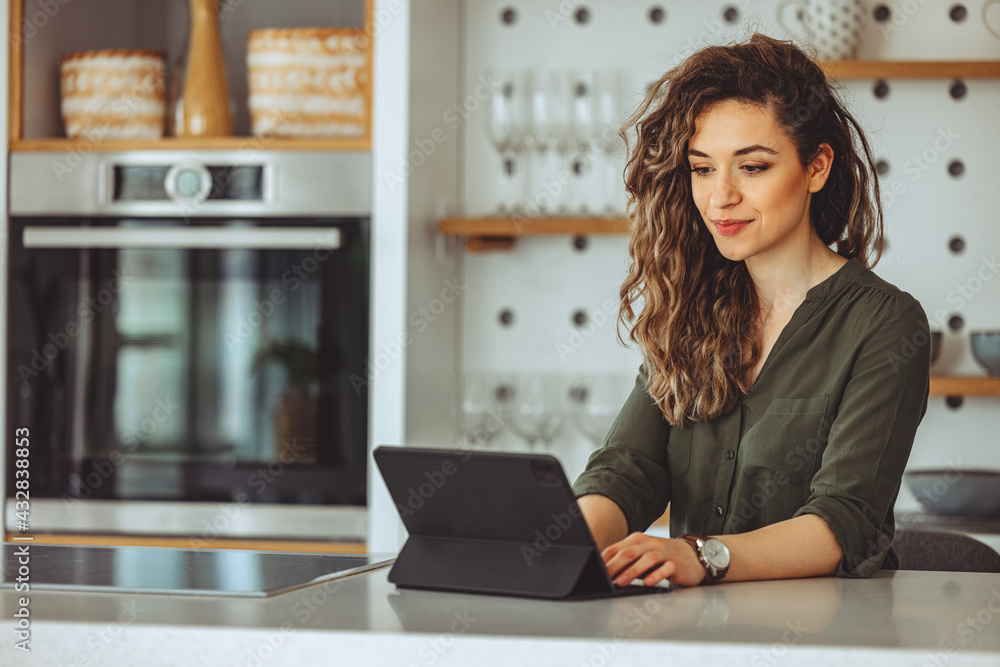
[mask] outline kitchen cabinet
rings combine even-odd
[[[56,171],[60,164],[73,168],[84,161],[112,167],[94,178],[93,190],[72,202],[104,196],[121,163],[143,161],[154,166],[152,179],[163,183],[163,162],[189,161],[217,171],[240,160],[263,162],[292,151],[296,161],[319,160],[332,153],[338,159],[358,158],[346,179],[325,168],[314,168],[295,183],[308,184],[312,191],[335,192],[326,182],[353,183],[351,191],[364,201],[366,219],[370,199],[371,114],[363,136],[355,139],[293,139],[251,136],[247,106],[246,57],[247,35],[250,30],[279,27],[331,26],[363,29],[367,46],[367,76],[370,83],[377,27],[373,0],[345,0],[341,2],[250,0],[218,0],[222,42],[230,104],[234,122],[234,136],[205,138],[166,137],[156,140],[71,139],[64,136],[60,107],[59,57],[66,53],[110,48],[156,50],[166,53],[169,86],[182,80],[189,28],[187,0],[154,3],[143,0],[89,0],[85,3],[47,0],[12,0],[0,8],[8,25],[8,97],[3,106],[1,153],[9,157],[0,169],[4,186],[0,201],[4,219],[0,231],[0,246],[7,260],[7,239],[20,238],[8,217],[9,164],[33,158]],[[136,505],[129,521],[90,523],[78,513],[66,524],[51,523],[37,497],[32,499],[33,529],[74,532],[79,540],[98,534],[131,532],[137,524],[161,534],[197,535],[219,517],[223,506],[212,501],[196,508],[206,512],[205,519],[177,521],[177,507],[152,509],[147,505]],[[303,520],[305,527],[299,537],[318,540],[331,535],[329,517],[311,518],[307,510]],[[342,539],[364,539],[366,515],[363,495],[352,507],[352,533]],[[383,286],[370,309],[401,309],[392,289]],[[5,383],[0,389],[0,404],[8,405],[8,387],[16,387],[17,371],[6,366],[3,359]],[[401,401],[388,397],[378,408],[384,424],[402,409]],[[0,300],[7,304],[11,292],[18,293],[8,274],[0,278]],[[183,213],[185,227],[201,212],[182,209],[165,209],[164,217]],[[54,201],[37,182],[15,192],[39,192],[47,206]],[[245,314],[215,310],[235,327]],[[273,537],[282,533],[269,527],[252,531],[254,537]],[[6,502],[6,525],[13,530],[13,500]],[[372,264],[384,264],[357,256],[359,270],[367,272]],[[292,525],[289,514],[304,517],[299,508],[292,508],[278,527]],[[261,212],[243,210],[237,226],[248,226],[246,219]],[[98,171],[75,170],[73,178],[94,176]],[[148,475],[139,474],[140,489],[149,491]],[[38,450],[58,446],[54,439],[39,442]],[[155,387],[158,379],[147,376],[140,381],[146,387]],[[380,227],[375,236],[395,235],[387,225]],[[102,510],[116,504],[100,501],[90,506]],[[361,409],[351,413],[364,424],[367,415]],[[356,459],[364,462],[364,436],[359,437],[361,451]],[[364,322],[365,317],[340,317],[340,321]],[[371,253],[376,256],[386,244],[372,244]],[[367,289],[367,282],[358,278],[352,286]],[[364,354],[349,353],[362,366]],[[363,471],[359,476],[362,495],[366,481]],[[17,319],[8,317],[8,327],[18,327]],[[52,505],[66,505],[59,497],[51,499]],[[221,395],[209,382],[200,385]],[[7,422],[10,427],[17,417],[8,413]],[[333,215],[337,212],[328,206],[321,213]],[[296,215],[287,215],[283,221],[295,222]],[[360,542],[342,548],[365,548]],[[260,410],[255,413],[270,417],[270,410]],[[276,333],[274,317],[267,324]],[[281,372],[281,368],[271,367],[264,372]],[[0,462],[0,479],[7,478]],[[45,463],[36,464],[40,475]],[[371,107],[371,88],[366,106]],[[197,319],[190,312],[186,321]],[[382,298],[392,305],[382,307]],[[357,337],[366,345],[366,335]],[[215,498],[227,500],[225,493]]]
[[[139,0],[91,0],[85,3],[32,0],[10,0],[9,5],[10,30],[9,51],[8,146],[10,151],[44,151],[69,155],[76,153],[161,149],[304,150],[371,150],[370,112],[367,131],[362,137],[307,139],[250,136],[247,106],[246,57],[247,32],[262,28],[316,26],[356,27],[365,29],[367,52],[367,79],[371,82],[372,52],[376,27],[374,20],[374,0],[351,0],[333,3],[321,3],[299,0],[277,3],[266,0],[218,0],[220,32],[234,131],[233,137],[184,137],[168,136],[158,140],[74,139],[65,137],[60,118],[59,72],[58,59],[63,53],[102,49],[154,49],[167,54],[167,114],[171,116],[173,99],[179,94],[187,55],[188,2],[143,2]],[[371,109],[371,85],[367,89],[367,109]]]

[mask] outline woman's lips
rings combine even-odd
[[[725,220],[725,221],[714,219],[712,221],[720,235],[725,236],[730,236],[738,233],[753,221],[751,220]]]

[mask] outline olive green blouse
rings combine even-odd
[[[882,567],[894,568],[899,564],[889,548],[894,531],[893,507],[918,424],[926,411],[929,384],[930,340],[927,318],[918,301],[851,259],[834,274],[811,289],[778,337],[753,386],[730,413],[711,421],[676,428],[667,422],[645,390],[646,372],[642,366],[635,386],[601,447],[590,456],[586,469],[573,485],[576,495],[601,494],[617,502],[626,517],[630,532],[646,530],[670,505],[670,534],[719,535],[744,532],[805,514],[815,514],[825,519],[843,550],[838,576],[867,577]]]

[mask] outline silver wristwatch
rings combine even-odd
[[[686,542],[694,548],[699,560],[706,570],[706,577],[703,583],[712,583],[722,580],[725,576],[730,566],[730,552],[724,543],[715,538],[686,534],[678,537]]]

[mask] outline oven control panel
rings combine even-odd
[[[189,162],[172,165],[113,165],[111,201],[158,201],[169,200],[177,202],[197,203],[209,200],[218,201],[260,201],[264,199],[265,169],[263,165],[210,165]]]
[[[308,216],[370,217],[371,210],[371,156],[368,152],[330,151],[137,151],[84,155],[72,170],[53,172],[51,155],[43,152],[18,152],[10,157],[10,215],[96,215],[153,217]]]

